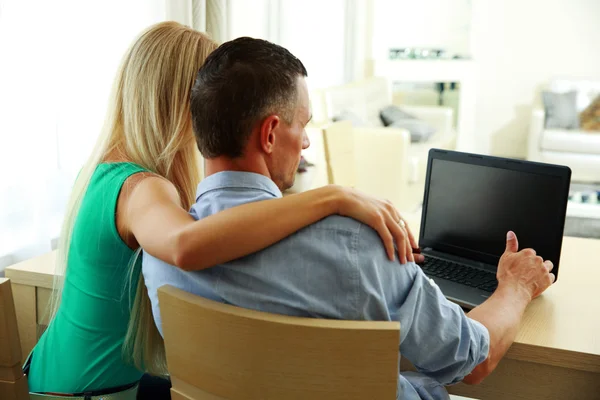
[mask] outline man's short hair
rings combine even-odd
[[[271,114],[279,114],[286,123],[292,123],[298,99],[297,86],[297,78],[307,76],[307,72],[302,62],[283,47],[264,40],[246,37],[242,37],[223,44],[210,54],[198,72],[191,96],[191,110],[194,130],[199,150],[207,158],[222,156],[237,158],[242,156],[245,148],[255,124]]]

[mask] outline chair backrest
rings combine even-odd
[[[325,125],[322,129],[323,139],[323,148],[327,167],[328,183],[353,187],[356,183],[355,148],[352,124],[348,121],[341,121]]]
[[[22,371],[21,364],[22,356],[14,304],[10,282],[8,278],[0,278],[0,399],[5,400],[24,400],[29,398],[27,380]]]
[[[409,148],[410,144],[409,133],[402,129],[364,127],[354,129],[356,181],[356,189],[377,197],[390,200],[398,209],[405,211],[408,204],[412,204],[414,189],[409,188]]]
[[[158,292],[168,366],[173,386],[172,391],[173,399],[213,400],[292,399],[334,400],[339,399],[395,399],[398,375],[400,327],[399,322],[346,321],[302,318],[271,314],[227,305],[199,297],[169,286],[162,286]]]

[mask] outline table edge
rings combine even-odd
[[[510,359],[560,367],[589,372],[600,373],[600,354],[587,353],[574,350],[563,349],[524,343],[518,342],[514,342],[505,356]]]

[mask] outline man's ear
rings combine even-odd
[[[270,115],[263,120],[260,126],[260,139],[261,149],[267,154],[271,154],[276,140],[277,130],[280,125],[281,121],[279,115]]]

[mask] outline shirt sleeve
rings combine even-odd
[[[357,249],[357,256],[360,280],[358,287],[361,309],[358,310],[362,319],[399,321],[401,333],[400,353],[414,364],[417,370],[445,385],[459,382],[487,357],[489,349],[489,334],[486,328],[478,322],[467,317],[459,306],[447,300],[436,285],[426,277],[419,266],[413,263],[402,265],[397,262],[389,261],[375,232],[364,225],[360,231]]]

